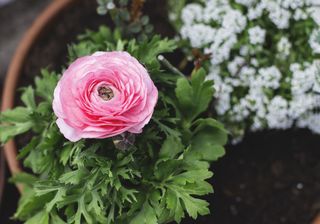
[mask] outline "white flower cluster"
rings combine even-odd
[[[182,25],[180,32],[183,39],[189,40],[192,48],[202,48],[204,52],[211,55],[211,68],[208,78],[215,81],[216,110],[225,122],[235,125],[246,122],[250,124],[248,128],[254,131],[267,128],[286,129],[295,125],[299,127],[306,127],[317,133],[320,133],[320,115],[316,111],[320,106],[320,96],[314,92],[320,90],[320,86],[317,81],[320,63],[317,59],[320,53],[320,0],[204,0],[200,3],[192,3],[185,6],[181,13]],[[310,34],[299,33],[296,29],[305,29],[303,22],[312,23]],[[302,45],[302,52],[309,52],[308,59],[299,56],[296,45]],[[298,33],[293,35],[291,29]]]

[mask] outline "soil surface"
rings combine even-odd
[[[211,182],[215,190],[215,194],[208,196],[207,200],[211,203],[211,215],[194,220],[185,220],[183,224],[283,224],[309,224],[320,209],[320,136],[316,136],[305,130],[291,130],[287,131],[274,131],[257,133],[248,135],[241,144],[234,146],[227,146],[227,155],[212,166],[215,175]],[[69,9],[59,17],[54,26],[50,26],[32,50],[25,65],[19,86],[29,85],[33,80],[34,76],[38,75],[41,68],[46,67],[59,70],[67,61],[67,44],[76,40],[76,36],[87,28],[96,29],[99,25],[108,23],[108,19],[96,15],[95,6],[92,0],[80,0],[77,6]],[[18,194],[13,185],[7,183],[1,209],[0,224],[17,223],[9,219],[16,209]],[[172,30],[167,27],[161,8],[150,4],[146,10],[154,9],[152,19],[156,25],[156,31],[166,35],[172,35]],[[19,146],[27,141],[28,137],[24,138],[17,138]]]
[[[320,210],[320,136],[312,135],[308,130],[289,130],[287,131],[271,131],[252,134],[248,135],[238,146],[227,146],[227,155],[213,166],[212,169],[215,175],[211,182],[215,190],[215,194],[207,198],[211,205],[210,207],[212,215],[206,217],[202,217],[195,221],[190,220],[182,223],[187,224],[195,223],[208,224],[216,223],[217,224],[310,224],[316,215]]]

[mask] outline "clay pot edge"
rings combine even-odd
[[[14,103],[17,85],[24,63],[29,52],[32,47],[36,42],[38,38],[44,31],[45,27],[55,19],[60,13],[62,11],[77,0],[56,0],[51,3],[45,9],[35,20],[31,26],[24,35],[17,48],[13,56],[7,72],[3,90],[1,112],[14,107]],[[14,140],[10,140],[9,142],[4,145],[4,154],[10,171],[12,175],[17,173],[22,172],[22,168],[17,158],[17,149]],[[16,184],[17,187],[20,193],[24,190],[21,184]]]

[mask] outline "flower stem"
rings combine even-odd
[[[162,64],[164,66],[168,69],[175,74],[180,76],[185,77],[183,73],[182,73],[167,60],[163,55],[159,55],[158,58],[158,59]]]

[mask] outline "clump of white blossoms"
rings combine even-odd
[[[180,32],[182,39],[188,40],[192,48],[200,49],[211,56],[210,63],[205,64],[210,71],[208,78],[215,80],[216,96],[215,108],[222,121],[228,126],[230,131],[237,137],[241,137],[246,130],[255,131],[265,129],[287,129],[293,127],[306,127],[316,133],[320,133],[320,117],[319,113],[320,103],[320,96],[314,91],[319,91],[320,87],[317,81],[317,76],[319,72],[320,36],[320,0],[199,0],[194,3],[187,4],[181,11]]]

